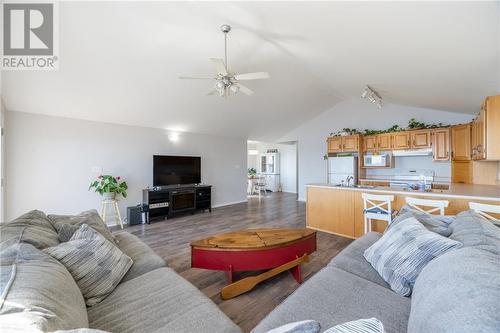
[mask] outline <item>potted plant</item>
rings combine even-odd
[[[255,168],[249,168],[248,171],[248,175],[250,178],[254,178],[256,176],[257,172]]]
[[[126,181],[121,181],[121,177],[115,177],[111,175],[101,175],[89,185],[89,189],[95,189],[95,192],[99,193],[106,200],[115,199],[116,195],[121,195],[126,199],[128,187]]]

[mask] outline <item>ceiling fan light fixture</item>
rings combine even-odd
[[[250,89],[239,82],[244,81],[260,79],[266,79],[270,77],[267,72],[259,72],[238,74],[228,70],[227,49],[227,37],[232,28],[228,25],[222,25],[220,28],[224,35],[224,59],[210,58],[211,61],[215,66],[217,73],[215,77],[215,81],[214,89],[206,95],[215,95],[217,94],[222,97],[227,97],[231,94],[235,94],[239,92],[249,96],[253,95],[255,93]],[[181,79],[207,79],[207,77],[188,77],[182,76]]]

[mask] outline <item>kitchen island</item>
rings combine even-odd
[[[399,210],[405,203],[405,198],[409,196],[437,200],[449,200],[449,205],[446,209],[446,215],[453,215],[468,209],[468,203],[472,201],[483,203],[500,205],[500,186],[486,185],[458,184],[452,183],[447,191],[435,189],[423,192],[383,186],[369,186],[345,187],[319,183],[306,185],[307,202],[306,207],[306,224],[308,228],[339,235],[350,238],[357,238],[363,235],[364,231],[363,202],[361,193],[385,194],[394,195],[393,209]],[[372,230],[382,232],[386,229],[386,222],[372,220]]]

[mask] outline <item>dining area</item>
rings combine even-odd
[[[247,197],[258,197],[260,201],[262,197],[267,195],[267,189],[266,176],[262,174],[258,174],[254,168],[248,169],[247,184]]]

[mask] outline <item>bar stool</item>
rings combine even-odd
[[[500,205],[495,205],[478,203],[474,202],[469,202],[469,208],[475,211],[476,212],[489,220],[500,222],[500,218],[496,218],[488,214],[489,213],[497,214],[500,215]]]
[[[371,231],[372,227],[371,223],[371,219],[387,221],[388,225],[392,222],[392,202],[394,199],[394,195],[377,195],[365,193],[362,193],[362,197],[364,202],[364,228],[365,234]]]
[[[419,211],[431,214],[434,212],[439,211],[440,215],[443,216],[445,215],[445,208],[449,206],[449,201],[445,200],[433,200],[416,198],[410,197],[406,197],[406,203],[413,208]],[[431,209],[427,209],[423,207],[432,207]]]

